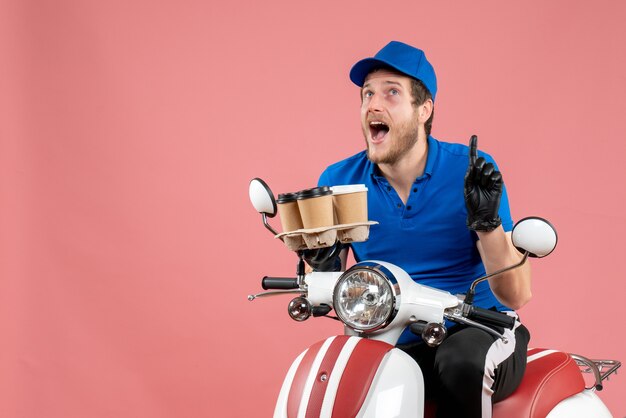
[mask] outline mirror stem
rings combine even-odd
[[[278,235],[278,233],[269,225],[266,213],[261,213],[263,221],[264,226],[275,235]],[[282,240],[282,236],[280,239]]]
[[[468,293],[467,294],[464,302],[468,305],[472,304],[475,293],[475,289],[478,284],[492,277],[505,272],[519,267],[525,263],[529,255],[529,251],[525,251],[522,260],[518,263],[508,267],[506,267],[497,271],[479,278],[474,281],[471,285]]]

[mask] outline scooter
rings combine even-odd
[[[418,284],[401,268],[390,263],[375,260],[358,262],[344,272],[305,272],[304,251],[296,251],[299,258],[296,275],[292,278],[264,277],[261,282],[265,292],[247,296],[250,301],[263,297],[287,294],[297,294],[288,304],[288,313],[295,321],[303,321],[311,317],[327,317],[340,320],[344,325],[345,334],[330,337],[312,345],[296,358],[288,371],[279,394],[274,413],[274,418],[345,417],[371,418],[412,417],[434,417],[434,406],[425,401],[422,372],[416,362],[404,352],[394,347],[403,330],[408,327],[430,346],[440,345],[447,335],[446,320],[480,328],[506,343],[515,319],[503,313],[480,308],[473,305],[474,290],[477,284],[493,276],[520,266],[530,257],[540,258],[549,255],[557,245],[557,235],[553,226],[542,218],[530,217],[521,220],[513,227],[512,242],[524,256],[519,263],[475,280],[465,295],[457,295]],[[595,392],[603,389],[603,382],[616,373],[621,363],[615,360],[592,360],[582,356],[549,349],[529,349],[525,374],[519,387],[513,394],[493,406],[493,417],[603,418],[613,416]],[[252,179],[249,191],[252,204],[262,216],[264,226],[275,236],[281,237],[267,221],[277,214],[276,199],[268,186],[262,179]],[[593,383],[587,387],[583,374],[591,374]],[[336,317],[328,315],[334,310]]]

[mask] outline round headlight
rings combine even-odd
[[[398,294],[395,277],[383,266],[377,265],[357,264],[343,274],[335,285],[333,296],[333,306],[339,318],[349,327],[361,331],[373,331],[384,327],[391,321],[397,312],[396,307],[396,298]]]

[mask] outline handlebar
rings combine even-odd
[[[490,326],[505,327],[503,328],[513,329],[516,319],[504,313],[499,312],[481,308],[474,306],[470,306],[469,311],[467,318],[486,325]]]
[[[262,287],[264,290],[275,289],[287,290],[290,289],[295,289],[299,288],[299,286],[296,278],[292,278],[274,277],[265,276],[262,280]]]

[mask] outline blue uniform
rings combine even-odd
[[[371,226],[368,241],[351,244],[356,260],[381,260],[390,262],[403,268],[413,279],[421,284],[448,291],[454,294],[465,293],[473,280],[486,273],[476,246],[477,234],[466,227],[467,213],[464,200],[464,178],[469,159],[469,148],[464,145],[441,142],[429,136],[427,161],[423,175],[415,180],[405,205],[374,163],[368,160],[365,151],[330,166],[321,174],[318,185],[330,186],[352,184],[365,184],[368,189],[368,218],[380,224]],[[492,293],[486,281],[477,286],[475,305],[485,308],[494,307],[499,310],[511,310],[499,302]],[[504,231],[510,231],[513,226],[505,187],[502,195],[499,212]],[[406,331],[398,343],[405,343],[417,338]],[[496,166],[492,157],[479,151],[482,157]]]

